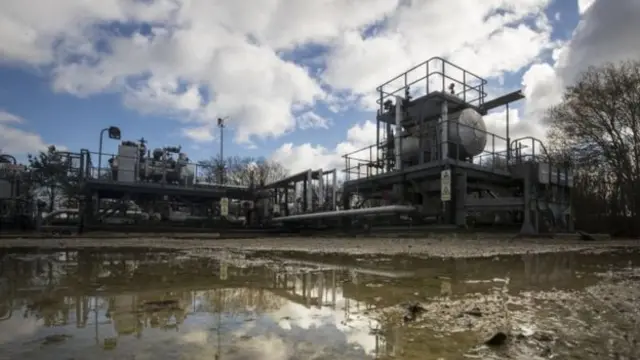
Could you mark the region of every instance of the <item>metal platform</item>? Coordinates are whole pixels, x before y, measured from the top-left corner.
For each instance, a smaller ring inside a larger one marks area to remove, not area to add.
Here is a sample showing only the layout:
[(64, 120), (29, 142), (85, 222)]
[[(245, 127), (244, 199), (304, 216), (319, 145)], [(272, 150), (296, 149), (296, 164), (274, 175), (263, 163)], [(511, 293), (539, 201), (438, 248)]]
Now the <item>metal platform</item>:
[(252, 200), (255, 192), (249, 189), (250, 188), (230, 185), (193, 185), (187, 186), (181, 185), (140, 182), (128, 183), (109, 180), (93, 179), (86, 179), (83, 183), (83, 188), (85, 192), (94, 193), (101, 197), (108, 198), (118, 198), (128, 194), (165, 195), (170, 196), (193, 197), (211, 200), (218, 200), (224, 197), (245, 200)]

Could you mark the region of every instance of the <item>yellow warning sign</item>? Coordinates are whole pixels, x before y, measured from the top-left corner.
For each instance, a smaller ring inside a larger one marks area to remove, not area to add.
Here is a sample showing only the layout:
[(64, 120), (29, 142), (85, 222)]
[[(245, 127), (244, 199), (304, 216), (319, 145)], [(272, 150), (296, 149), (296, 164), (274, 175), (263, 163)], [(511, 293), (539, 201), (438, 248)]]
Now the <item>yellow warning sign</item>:
[(441, 201), (451, 201), (451, 170), (448, 169), (446, 170), (441, 171)]

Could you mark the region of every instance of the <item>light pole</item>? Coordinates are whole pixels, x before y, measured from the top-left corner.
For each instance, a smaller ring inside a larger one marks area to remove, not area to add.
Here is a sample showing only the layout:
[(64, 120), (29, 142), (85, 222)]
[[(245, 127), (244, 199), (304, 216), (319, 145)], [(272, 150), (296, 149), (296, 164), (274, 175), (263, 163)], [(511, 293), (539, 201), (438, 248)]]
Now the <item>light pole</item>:
[(112, 126), (110, 126), (110, 127), (102, 129), (100, 133), (99, 147), (98, 172), (98, 178), (100, 178), (101, 164), (102, 154), (103, 140), (103, 136), (105, 132), (108, 132), (108, 135), (110, 139), (120, 140), (121, 138), (121, 131), (118, 127)]
[(229, 117), (226, 117), (222, 118), (218, 118), (218, 127), (220, 130), (220, 148), (219, 171), (219, 180), (220, 184), (224, 184), (224, 171), (225, 167), (224, 162), (224, 132), (225, 122), (228, 118)]

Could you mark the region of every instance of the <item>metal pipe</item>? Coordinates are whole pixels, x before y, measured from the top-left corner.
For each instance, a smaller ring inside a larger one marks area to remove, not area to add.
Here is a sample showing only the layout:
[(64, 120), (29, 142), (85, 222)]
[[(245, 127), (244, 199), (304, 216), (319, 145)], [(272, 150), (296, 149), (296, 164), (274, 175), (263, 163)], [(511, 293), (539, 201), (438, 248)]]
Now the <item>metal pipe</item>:
[(394, 150), (395, 154), (395, 170), (401, 170), (401, 134), (403, 115), (402, 110), (403, 98), (399, 96), (396, 96), (395, 113), (395, 138), (394, 140), (395, 146)]
[(318, 205), (321, 209), (322, 208), (324, 204), (324, 197), (325, 193), (324, 184), (324, 173), (322, 168), (318, 170), (319, 177), (319, 181), (318, 186), (319, 187), (318, 192), (319, 192), (318, 199)]
[(336, 200), (337, 192), (337, 170), (335, 169), (333, 170), (332, 179), (332, 185), (333, 183), (332, 190), (332, 210), (336, 210), (337, 208), (337, 198)]
[(441, 160), (444, 160), (448, 158), (448, 149), (449, 141), (448, 137), (449, 133), (448, 110), (448, 102), (445, 100), (443, 100), (441, 110), (441, 116), (440, 120), (441, 128), (441, 138), (442, 142), (441, 147), (441, 154), (442, 152)]
[(273, 220), (277, 222), (284, 221), (310, 220), (315, 219), (330, 218), (361, 215), (378, 214), (405, 213), (410, 213), (416, 210), (414, 206), (393, 205), (388, 206), (383, 206), (371, 208), (367, 208), (344, 210), (329, 211), (307, 214), (295, 215), (276, 218)]
[(99, 150), (98, 154), (99, 158), (98, 163), (98, 179), (100, 179), (101, 171), (101, 164), (102, 154), (103, 140), (103, 136), (105, 132), (109, 130), (108, 128), (104, 128), (106, 129), (102, 129), (100, 133), (99, 146)]
[[(383, 277), (394, 278), (398, 278), (415, 276), (415, 271), (388, 271), (359, 267), (347, 266), (347, 269), (359, 273)], [(288, 264), (293, 264), (307, 266), (314, 266), (319, 268), (324, 271), (329, 270), (340, 270), (346, 267), (329, 263), (294, 259), (282, 257), (276, 257), (276, 259)]]
[(17, 161), (15, 157), (11, 155), (7, 154), (0, 154), (0, 158), (9, 159), (12, 163), (13, 165), (17, 165)]
[(511, 151), (510, 150), (510, 120), (509, 113), (510, 109), (509, 104), (508, 102), (506, 105), (506, 133), (507, 151), (506, 156), (507, 164), (509, 164)]
[(307, 206), (306, 211), (310, 211), (309, 212), (313, 211), (313, 205), (312, 201), (313, 197), (312, 198), (313, 191), (312, 186), (313, 172), (310, 168), (307, 173), (306, 184), (306, 193), (303, 195), (306, 197), (307, 201)]

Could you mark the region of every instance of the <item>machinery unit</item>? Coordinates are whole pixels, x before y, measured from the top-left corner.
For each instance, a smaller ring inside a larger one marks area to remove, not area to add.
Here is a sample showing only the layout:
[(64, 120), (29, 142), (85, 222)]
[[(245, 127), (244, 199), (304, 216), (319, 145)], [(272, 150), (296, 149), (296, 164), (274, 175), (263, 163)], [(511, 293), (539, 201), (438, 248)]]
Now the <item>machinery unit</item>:
[(255, 201), (255, 190), (247, 187), (203, 182), (197, 180), (198, 169), (202, 174), (204, 165), (189, 163), (188, 157), (179, 146), (169, 146), (161, 148), (149, 149), (145, 140), (136, 141), (122, 141), (118, 146), (117, 154), (111, 155), (106, 169), (95, 168), (91, 155), (103, 156), (107, 154), (96, 154), (84, 149), (75, 154), (66, 154), (75, 161), (67, 161), (70, 165), (69, 172), (78, 177), (80, 191), (79, 220), (78, 224), (84, 230), (151, 231), (203, 231), (203, 229), (220, 229), (243, 228), (246, 224), (245, 217), (246, 207)]
[(157, 148), (152, 151), (147, 150), (146, 143), (143, 138), (139, 143), (128, 141), (123, 141), (119, 146), (117, 155), (109, 160), (112, 174), (112, 179), (121, 182), (129, 182), (131, 183), (139, 181), (157, 183), (164, 183), (180, 185), (193, 184), (194, 178), (194, 173), (193, 169), (189, 167), (189, 160), (186, 154), (181, 152), (181, 147), (171, 147)]
[(0, 154), (0, 229), (5, 230), (20, 229), (24, 230), (32, 225), (33, 200), (26, 186), (27, 175), (25, 166), (17, 163), (16, 158), (8, 154)]

